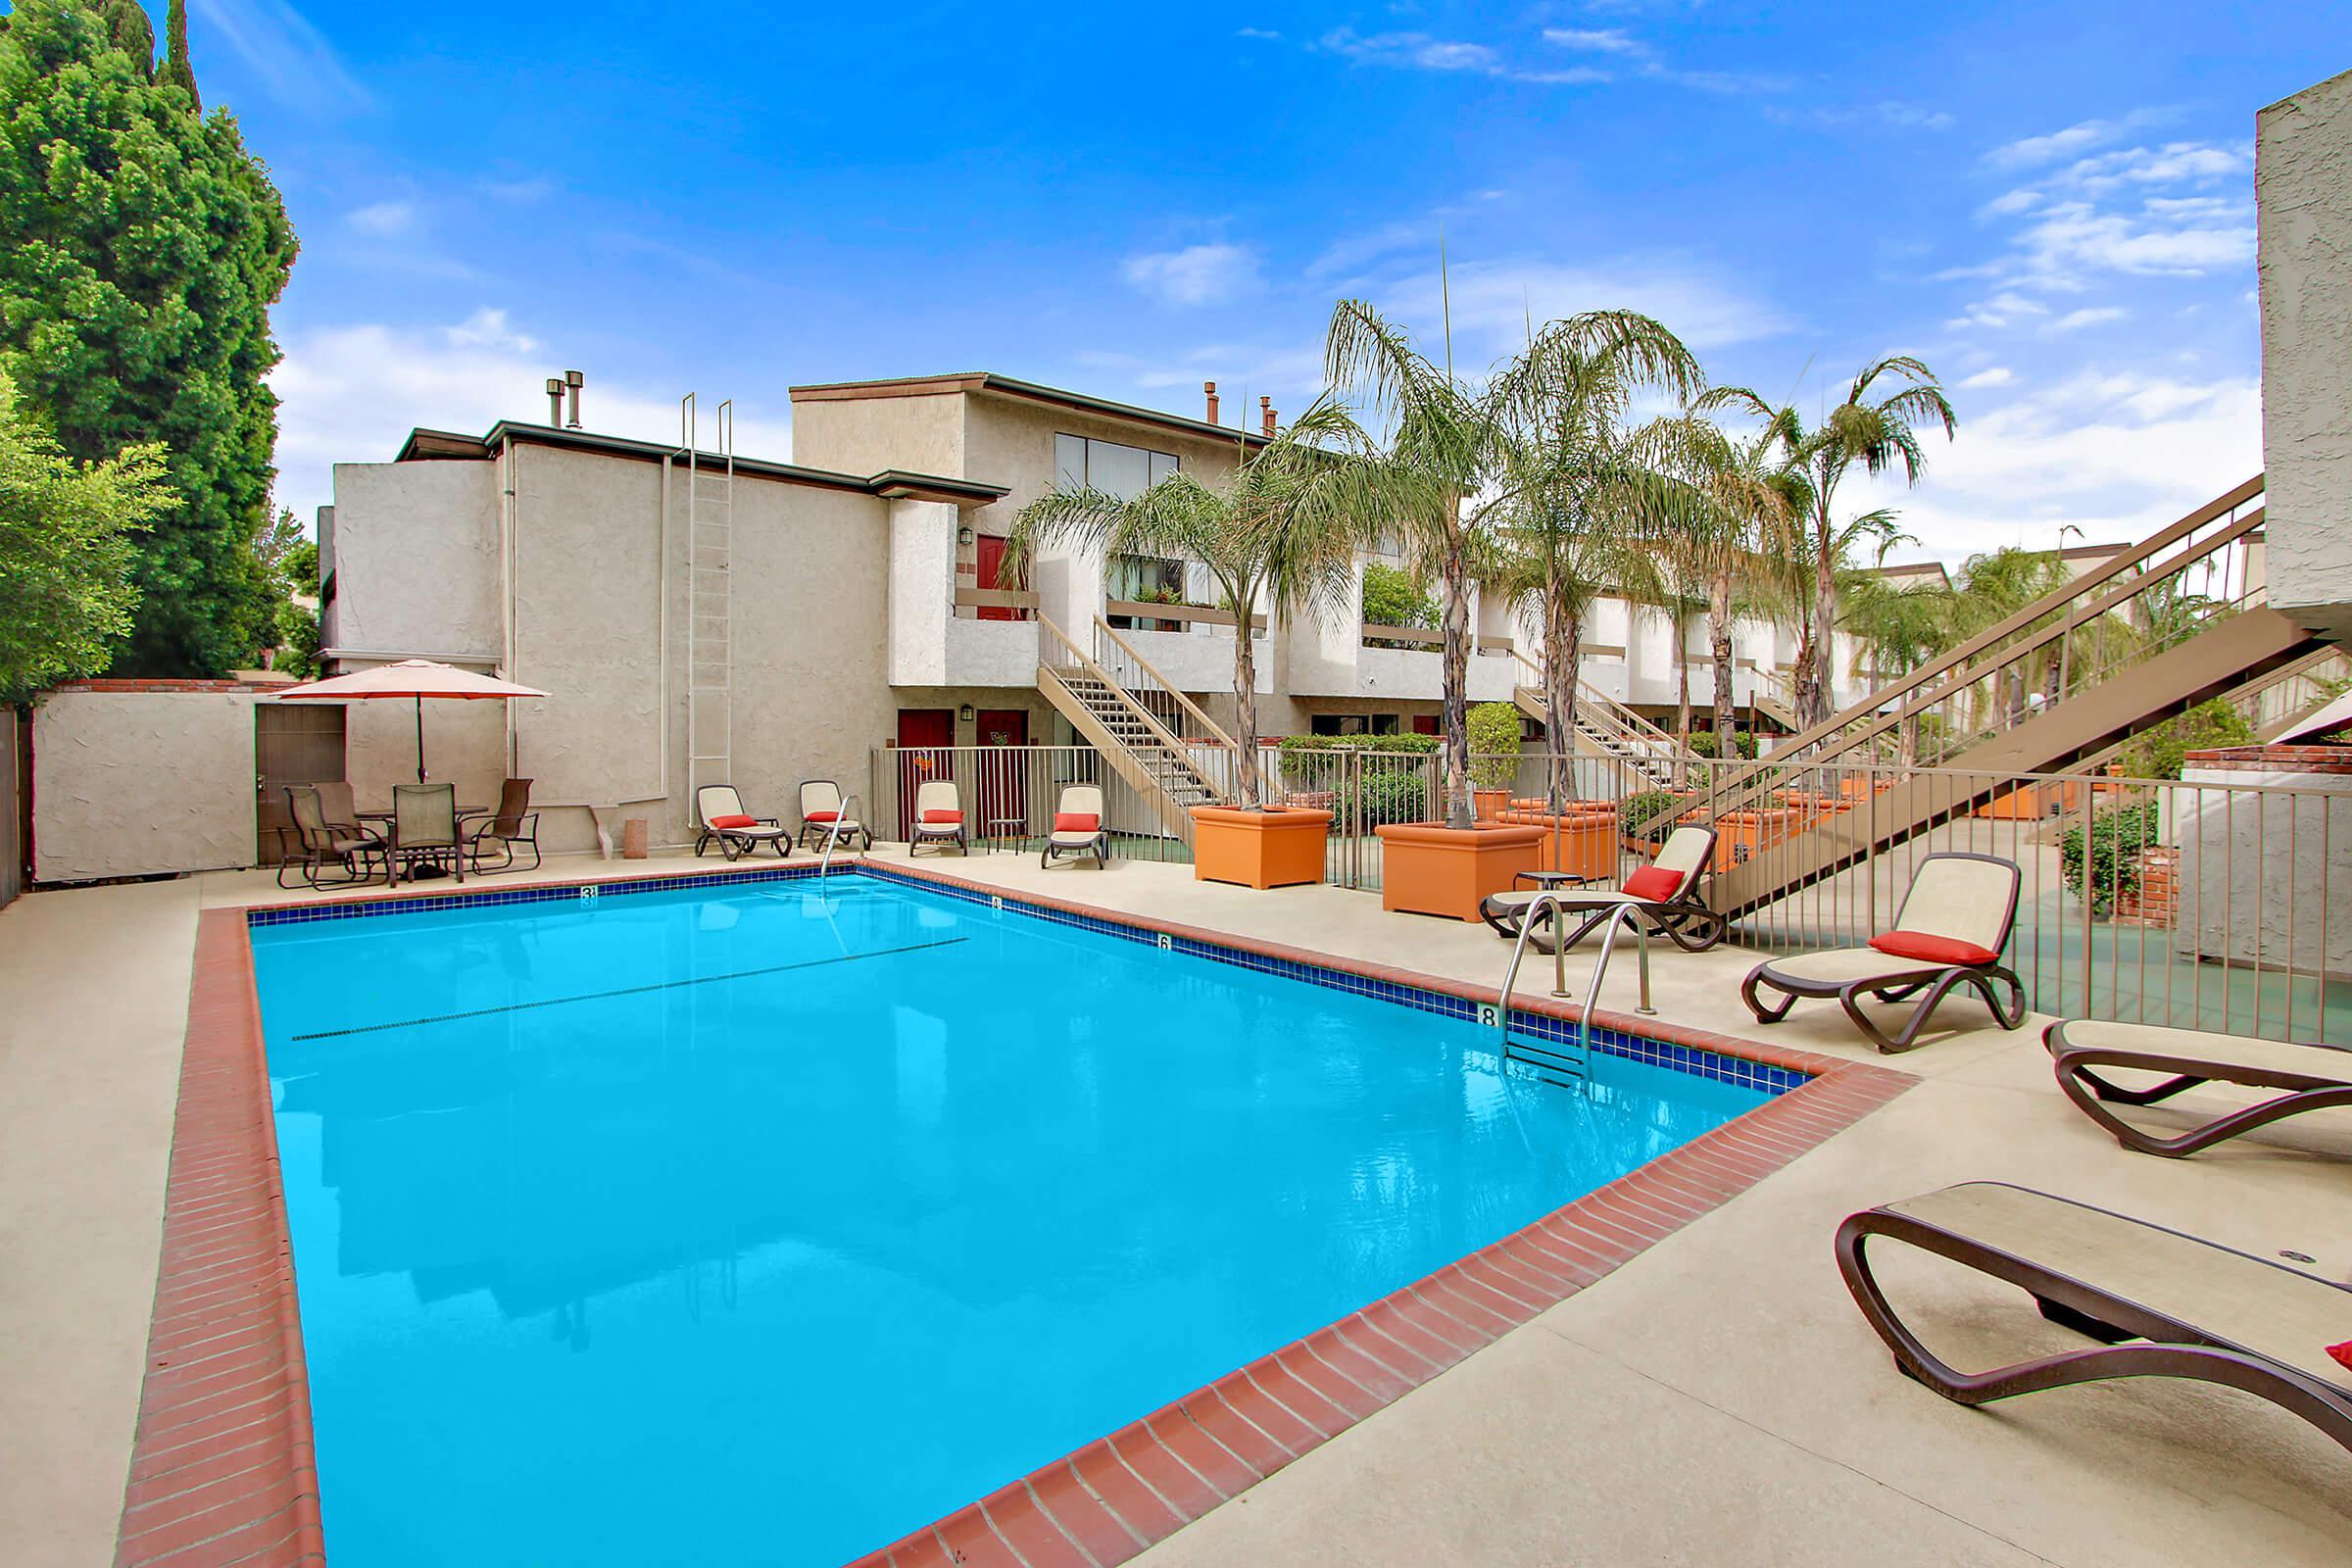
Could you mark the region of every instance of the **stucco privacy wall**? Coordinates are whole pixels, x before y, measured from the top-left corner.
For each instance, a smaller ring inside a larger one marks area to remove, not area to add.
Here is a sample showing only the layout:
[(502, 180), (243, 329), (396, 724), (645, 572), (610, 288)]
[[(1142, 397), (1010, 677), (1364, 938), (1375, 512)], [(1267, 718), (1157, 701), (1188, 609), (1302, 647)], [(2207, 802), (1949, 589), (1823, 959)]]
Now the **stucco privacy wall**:
[(256, 860), (254, 695), (250, 692), (130, 693), (65, 689), (47, 696), (33, 709), (34, 878), (44, 883), (248, 866)]
[(2257, 118), (2258, 271), (2263, 356), (2263, 424), (2271, 603), (2310, 625), (2352, 634), (2352, 71), (2272, 105)]

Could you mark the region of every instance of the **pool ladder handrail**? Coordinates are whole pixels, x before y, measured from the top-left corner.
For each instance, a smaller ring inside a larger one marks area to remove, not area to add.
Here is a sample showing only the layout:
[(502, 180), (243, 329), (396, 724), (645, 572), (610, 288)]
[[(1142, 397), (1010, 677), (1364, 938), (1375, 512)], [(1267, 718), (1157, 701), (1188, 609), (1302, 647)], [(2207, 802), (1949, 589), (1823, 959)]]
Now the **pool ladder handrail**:
[[(1619, 931), (1629, 926), (1636, 932), (1640, 986), (1639, 1014), (1652, 1016), (1647, 932), (1640, 917), (1643, 906), (1629, 903), (1609, 909), (1603, 938), (1579, 1021), (1579, 1055), (1575, 1067), (1579, 1077), (1590, 1077), (1592, 1012), (1598, 1000)], [(1510, 1054), (1509, 1019), (1516, 981), (1529, 938), (1537, 926), (1539, 912), (1548, 910), (1552, 917), (1555, 977), (1551, 995), (1560, 998), (1572, 997), (1565, 984), (1565, 931), (1562, 916), (1572, 896), (1547, 888), (1539, 892), (1527, 905), (1499, 995), (1495, 1021), (1502, 1040), (1497, 1062), (1507, 1061)]]
[(835, 818), (829, 825), (825, 844), (821, 853), (817, 876), (820, 880), (829, 874), (831, 860), (841, 835), (844, 822), (851, 820), (858, 798), (854, 792), (844, 796), (837, 807)]

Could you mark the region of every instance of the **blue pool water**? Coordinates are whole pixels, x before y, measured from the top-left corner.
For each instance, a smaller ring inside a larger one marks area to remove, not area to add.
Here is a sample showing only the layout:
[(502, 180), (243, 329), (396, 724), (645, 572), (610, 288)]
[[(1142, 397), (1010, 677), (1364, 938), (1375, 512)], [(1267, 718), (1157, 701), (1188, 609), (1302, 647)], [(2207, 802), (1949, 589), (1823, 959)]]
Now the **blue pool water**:
[(784, 882), (257, 927), (253, 933), (315, 1414), (326, 1537), (337, 1568), (433, 1564), (835, 1563), (874, 1547), (1443, 1265), (1762, 1102), (1760, 1092), (1610, 1056), (1584, 1092), (1495, 1073), (1492, 1035), (1467, 1023), (862, 877), (834, 877), (823, 895)]

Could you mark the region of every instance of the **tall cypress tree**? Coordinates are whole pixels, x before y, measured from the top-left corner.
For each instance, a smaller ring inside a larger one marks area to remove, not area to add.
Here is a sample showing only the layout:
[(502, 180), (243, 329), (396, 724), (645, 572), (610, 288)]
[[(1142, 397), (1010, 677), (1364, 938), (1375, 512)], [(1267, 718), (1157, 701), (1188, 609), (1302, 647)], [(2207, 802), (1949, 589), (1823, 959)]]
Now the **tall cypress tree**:
[(202, 108), (189, 55), (186, 28), (186, 13), (184, 0), (170, 0), (167, 17), (166, 55), (158, 77), (163, 83), (178, 87), (187, 92), (191, 111), (201, 116)]
[(192, 111), (192, 82), (163, 79), (186, 68), (183, 10), (172, 6), (166, 68), (150, 82), (148, 63), (116, 46), (111, 20), (73, 0), (21, 0), (0, 42), (0, 362), (26, 400), (46, 413), (66, 453), (92, 462), (149, 440), (164, 443), (179, 506), (141, 536), (135, 578), (143, 594), (132, 632), (116, 654), (115, 669), (129, 674), (205, 675), (235, 667), (274, 641), (278, 587), (256, 562), (251, 541), (268, 514), (276, 402), (261, 378), (279, 359), (267, 312), (283, 291), (298, 247), (278, 194), (224, 110), (201, 121)]

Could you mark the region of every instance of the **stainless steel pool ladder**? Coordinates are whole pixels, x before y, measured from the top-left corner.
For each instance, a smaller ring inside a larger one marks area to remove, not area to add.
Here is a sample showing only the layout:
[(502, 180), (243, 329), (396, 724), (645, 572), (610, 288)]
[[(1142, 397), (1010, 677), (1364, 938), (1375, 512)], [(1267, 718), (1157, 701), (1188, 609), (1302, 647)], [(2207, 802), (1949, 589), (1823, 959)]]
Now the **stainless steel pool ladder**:
[(820, 880), (829, 874), (831, 859), (842, 833), (844, 823), (851, 820), (858, 798), (854, 793), (843, 797), (836, 809), (836, 816), (829, 826), (825, 844), (821, 853), (817, 875)]
[[(1646, 927), (1641, 922), (1641, 906), (1626, 904), (1611, 909), (1579, 1021), (1578, 1054), (1572, 1058), (1538, 1045), (1516, 1048), (1523, 1058), (1538, 1066), (1583, 1078), (1590, 1076), (1592, 1019), (1620, 929), (1633, 928), (1637, 944), (1640, 986), (1639, 1013), (1652, 1016)], [(1553, 997), (1570, 998), (1565, 982), (1565, 916), (1570, 896), (1547, 888), (1538, 893), (1524, 909), (1520, 928), (1500, 991), (1495, 1022), (1502, 1041), (1497, 1061), (1507, 1061), (1515, 1051), (1508, 1028), (1515, 985), (1528, 941), (1539, 923), (1539, 912), (1548, 911), (1551, 917), (1555, 970)]]

